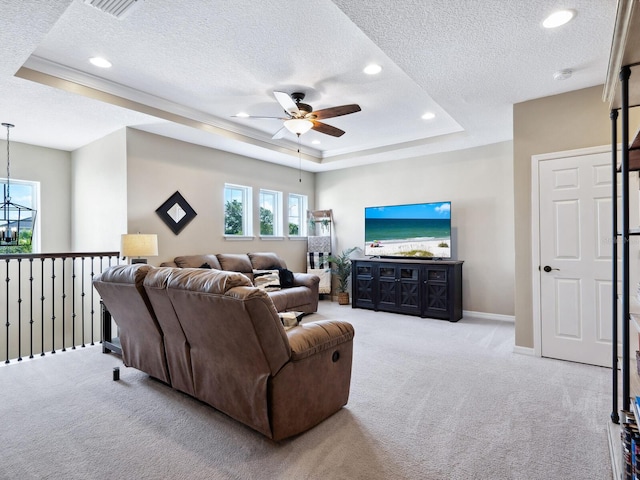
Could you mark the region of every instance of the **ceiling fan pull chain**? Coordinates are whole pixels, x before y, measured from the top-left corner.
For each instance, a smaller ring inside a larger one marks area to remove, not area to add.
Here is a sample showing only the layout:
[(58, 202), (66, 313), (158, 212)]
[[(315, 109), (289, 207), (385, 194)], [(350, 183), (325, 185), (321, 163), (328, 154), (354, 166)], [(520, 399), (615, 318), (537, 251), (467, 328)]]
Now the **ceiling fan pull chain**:
[(298, 132), (297, 136), (298, 140), (298, 148), (299, 166), (299, 181), (301, 184), (301, 162), (300, 143), (300, 135)]

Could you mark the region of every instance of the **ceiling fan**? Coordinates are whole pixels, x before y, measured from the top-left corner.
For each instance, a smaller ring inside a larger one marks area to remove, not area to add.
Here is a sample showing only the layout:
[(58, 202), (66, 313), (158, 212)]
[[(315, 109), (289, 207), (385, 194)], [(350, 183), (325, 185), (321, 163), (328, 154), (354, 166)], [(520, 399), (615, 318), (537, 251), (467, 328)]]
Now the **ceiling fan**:
[(287, 115), (286, 117), (248, 116), (243, 118), (267, 118), (284, 120), (284, 126), (275, 133), (272, 138), (277, 139), (282, 138), (288, 131), (299, 136), (311, 129), (329, 135), (336, 137), (342, 136), (345, 132), (340, 129), (319, 121), (324, 119), (336, 117), (361, 111), (360, 105), (354, 104), (345, 105), (314, 111), (311, 106), (302, 102), (306, 94), (299, 92), (295, 92), (290, 95), (284, 92), (274, 91), (273, 93), (277, 101), (282, 107)]

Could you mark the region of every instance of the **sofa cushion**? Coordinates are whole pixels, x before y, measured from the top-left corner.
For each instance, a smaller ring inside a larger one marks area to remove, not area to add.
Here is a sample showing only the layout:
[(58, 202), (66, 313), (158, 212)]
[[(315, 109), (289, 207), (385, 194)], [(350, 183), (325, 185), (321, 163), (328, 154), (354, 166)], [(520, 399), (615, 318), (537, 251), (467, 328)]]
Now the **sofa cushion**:
[(255, 253), (249, 253), (248, 256), (252, 265), (253, 269), (259, 270), (263, 270), (279, 268), (286, 268), (286, 264), (276, 253), (270, 252), (259, 252)]
[(217, 254), (217, 258), (222, 270), (229, 271), (239, 272), (244, 273), (252, 273), (253, 269), (251, 262), (248, 255), (244, 254)]
[(253, 283), (255, 287), (260, 288), (268, 292), (280, 290), (280, 275), (278, 270), (253, 270)]
[(174, 261), (176, 265), (180, 268), (201, 268), (205, 263), (209, 265), (209, 267), (213, 269), (222, 270), (220, 263), (215, 255), (190, 255), (186, 256), (181, 256), (175, 257)]

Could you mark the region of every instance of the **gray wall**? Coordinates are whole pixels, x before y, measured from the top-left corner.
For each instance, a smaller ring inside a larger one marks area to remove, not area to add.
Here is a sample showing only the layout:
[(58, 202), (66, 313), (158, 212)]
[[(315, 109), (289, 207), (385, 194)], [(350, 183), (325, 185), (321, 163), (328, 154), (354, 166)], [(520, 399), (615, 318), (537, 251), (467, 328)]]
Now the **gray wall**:
[[(289, 268), (298, 271), (306, 271), (306, 241), (295, 239), (265, 240), (258, 237), (252, 240), (228, 240), (224, 238), (224, 208), (223, 195), (225, 183), (234, 183), (252, 187), (254, 212), (258, 211), (259, 189), (264, 188), (282, 192), (285, 209), (288, 193), (307, 195), (312, 209), (315, 196), (314, 174), (303, 171), (302, 182), (299, 182), (298, 170), (179, 141), (133, 129), (127, 129), (127, 220), (129, 233), (158, 233), (159, 257), (149, 259), (150, 264), (158, 265), (179, 255), (210, 253), (243, 253), (259, 251), (274, 251), (284, 258)], [(197, 213), (195, 219), (177, 236), (165, 225), (154, 211), (178, 190)], [(254, 235), (259, 231), (259, 217), (254, 215)]]
[(453, 232), (453, 257), (463, 261), (463, 310), (512, 316), (514, 312), (514, 252), (512, 142), (503, 142), (492, 145), (411, 159), (327, 172), (317, 174), (317, 209), (333, 209), (338, 251), (354, 246), (364, 248), (364, 207), (369, 206), (450, 200)]
[[(37, 213), (40, 231), (41, 243), (39, 247), (39, 252), (48, 253), (65, 252), (71, 249), (71, 214), (72, 192), (71, 183), (71, 156), (69, 152), (19, 143), (11, 140), (11, 178), (16, 179), (40, 182), (40, 205)], [(2, 155), (0, 162), (0, 177), (6, 178), (6, 155)], [(0, 141), (0, 151), (6, 152), (6, 141)]]

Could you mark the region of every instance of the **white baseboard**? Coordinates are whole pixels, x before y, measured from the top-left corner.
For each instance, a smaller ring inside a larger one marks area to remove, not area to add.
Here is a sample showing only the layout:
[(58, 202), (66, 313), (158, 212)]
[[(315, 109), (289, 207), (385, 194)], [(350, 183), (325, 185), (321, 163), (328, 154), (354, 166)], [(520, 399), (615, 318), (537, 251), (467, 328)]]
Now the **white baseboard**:
[(515, 323), (515, 316), (499, 314), (480, 312), (463, 310), (463, 317), (468, 317), (484, 319), (504, 321), (508, 322)]
[(534, 348), (526, 347), (515, 345), (513, 349), (513, 352), (519, 354), (526, 355), (535, 356), (535, 352)]

